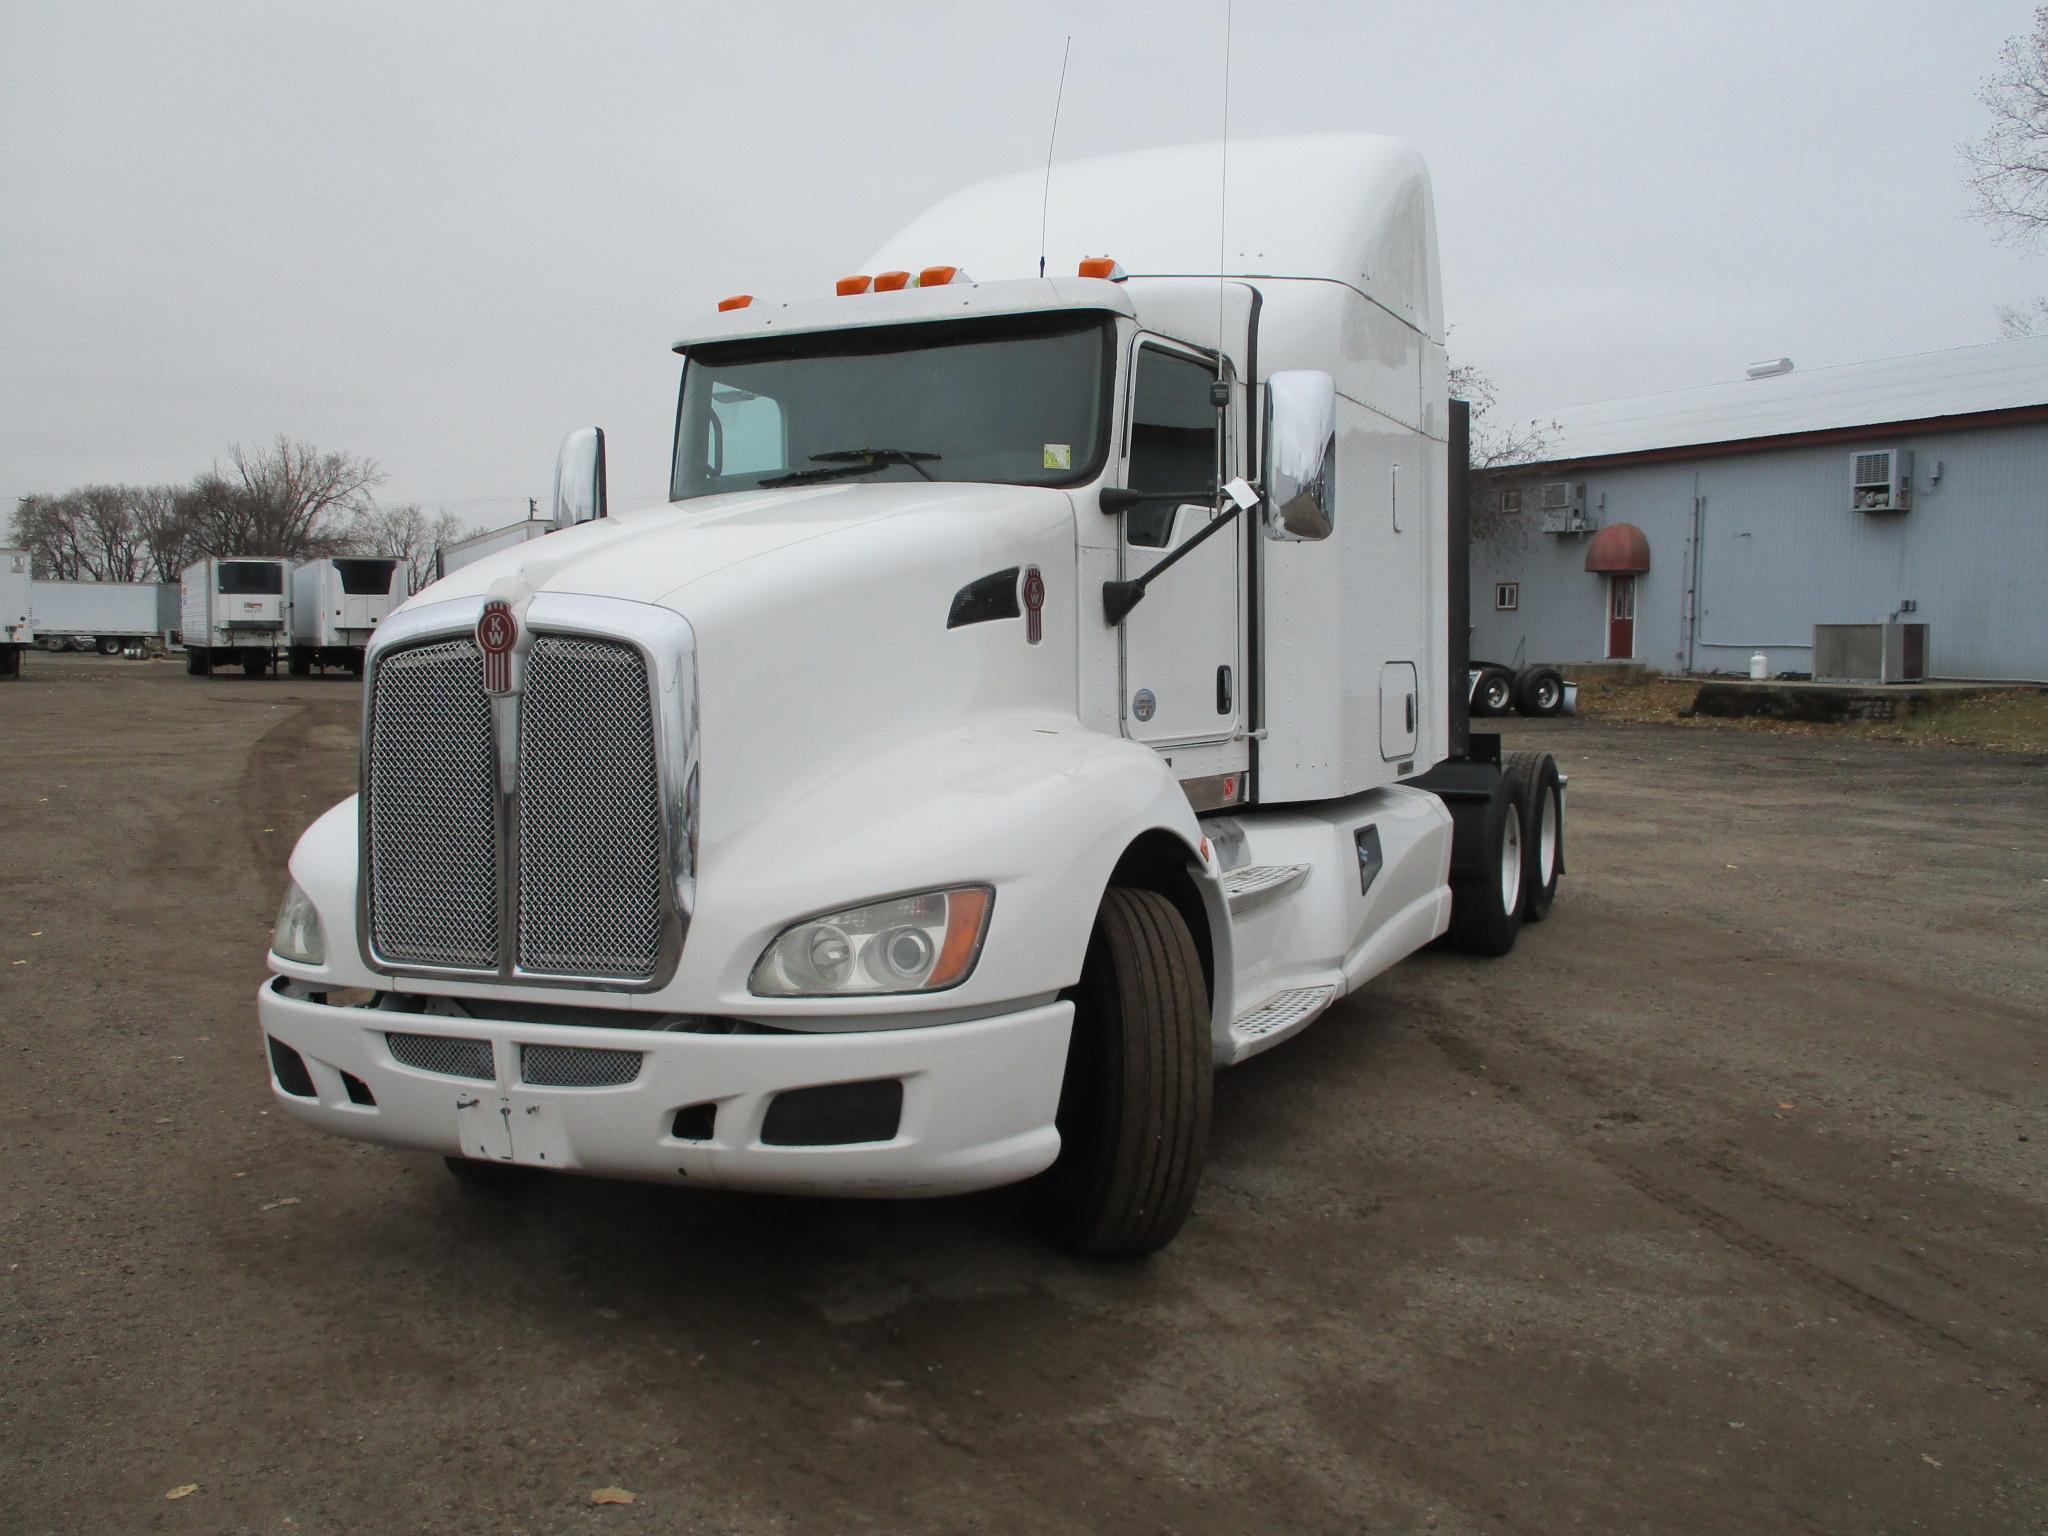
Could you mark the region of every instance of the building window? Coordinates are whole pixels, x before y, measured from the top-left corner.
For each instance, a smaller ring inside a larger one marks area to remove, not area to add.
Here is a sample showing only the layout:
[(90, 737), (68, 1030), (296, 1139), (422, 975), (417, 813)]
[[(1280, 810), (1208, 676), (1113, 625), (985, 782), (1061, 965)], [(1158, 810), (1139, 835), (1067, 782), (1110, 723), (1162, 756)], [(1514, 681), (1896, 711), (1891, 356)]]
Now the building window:
[(1516, 515), (1521, 513), (1523, 493), (1521, 487), (1511, 487), (1500, 490), (1500, 512), (1506, 515)]
[(1517, 611), (1519, 603), (1519, 582), (1502, 582), (1496, 584), (1495, 595), (1495, 606), (1497, 611)]

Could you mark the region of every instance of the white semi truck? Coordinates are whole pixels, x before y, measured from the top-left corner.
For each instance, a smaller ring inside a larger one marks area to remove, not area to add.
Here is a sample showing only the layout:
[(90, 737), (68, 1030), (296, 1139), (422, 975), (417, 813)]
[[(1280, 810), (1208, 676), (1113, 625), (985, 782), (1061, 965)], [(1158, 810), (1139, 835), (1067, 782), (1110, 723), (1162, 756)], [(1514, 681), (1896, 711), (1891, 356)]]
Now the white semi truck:
[(0, 547), (0, 678), (20, 677), (22, 655), (35, 641), (32, 613), (32, 560), (24, 548)]
[(184, 570), (180, 581), (182, 636), (190, 675), (207, 676), (217, 668), (238, 665), (251, 677), (272, 673), (290, 644), (290, 561), (276, 556), (205, 557)]
[(47, 650), (95, 650), (109, 657), (163, 640), (166, 631), (178, 625), (177, 613), (166, 613), (165, 591), (177, 592), (176, 584), (38, 580), (34, 581), (31, 594), (37, 645)]
[(557, 532), (447, 576), (381, 624), (368, 654), (360, 789), (300, 838), (258, 1005), (278, 1104), (322, 1130), (442, 1155), (479, 1183), (556, 1170), (707, 1188), (918, 1197), (1024, 1182), (1049, 1233), (1080, 1253), (1138, 1255), (1168, 1242), (1190, 1210), (1206, 1152), (1213, 1072), (1281, 1043), (1399, 960), (1437, 939), (1497, 954), (1550, 905), (1562, 867), (1563, 782), (1553, 762), (1468, 733), (1459, 404), (1448, 402), (1432, 196), (1422, 161), (1398, 141), (1348, 135), (1233, 144), (1220, 274), (1215, 146), (1085, 160), (1054, 173), (1044, 273), (1037, 176), (989, 182), (936, 206), (831, 293), (729, 298), (685, 331), (670, 501), (607, 516), (600, 432), (572, 433), (558, 462)]
[(405, 596), (399, 577), (400, 562), (395, 556), (316, 558), (294, 564), (290, 574), (290, 644), (287, 664), (292, 675), (305, 675), (316, 667), (336, 666), (361, 674), (365, 650), (377, 626)]

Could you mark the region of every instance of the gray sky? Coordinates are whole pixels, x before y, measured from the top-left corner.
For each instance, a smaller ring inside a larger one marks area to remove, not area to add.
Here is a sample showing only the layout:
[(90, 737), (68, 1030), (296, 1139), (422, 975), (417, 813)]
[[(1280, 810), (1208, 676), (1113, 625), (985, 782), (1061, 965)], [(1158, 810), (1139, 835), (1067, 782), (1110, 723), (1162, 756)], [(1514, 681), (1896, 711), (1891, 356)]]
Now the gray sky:
[[(1065, 156), (1215, 137), (1225, 8), (1207, 4), (697, 4), (28, 4), (0, 3), (0, 503), (93, 480), (184, 481), (232, 444), (290, 435), (374, 457), (389, 471), (382, 498), (451, 506), (479, 526), (507, 520), (548, 490), (561, 433), (587, 421), (607, 427), (615, 505), (661, 496), (674, 408), (673, 334), (725, 293), (823, 292), (926, 204), (964, 183), (1042, 159), (1064, 35), (1074, 35), (1059, 142)], [(1931, 3), (1391, 5), (1235, 0), (1232, 135), (1366, 128), (1412, 139), (1435, 175), (1453, 353), (1497, 377), (1504, 415), (1737, 377), (1746, 362), (1786, 353), (1805, 366), (1993, 340), (1995, 304), (2048, 292), (2048, 259), (2010, 252), (1968, 219), (1954, 146), (1984, 127), (1975, 89), (2032, 9), (2018, 0)]]

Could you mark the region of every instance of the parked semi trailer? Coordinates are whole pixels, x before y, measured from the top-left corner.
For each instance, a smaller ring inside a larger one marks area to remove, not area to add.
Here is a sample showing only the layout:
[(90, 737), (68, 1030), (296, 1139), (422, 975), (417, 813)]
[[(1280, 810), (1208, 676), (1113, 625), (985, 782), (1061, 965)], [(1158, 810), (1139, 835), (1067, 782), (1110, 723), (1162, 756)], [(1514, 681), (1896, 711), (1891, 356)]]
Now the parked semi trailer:
[(376, 627), (404, 597), (398, 579), (400, 563), (394, 556), (325, 558), (295, 563), (290, 574), (290, 642), (288, 664), (292, 675), (304, 675), (317, 667), (337, 666), (361, 674), (366, 647)]
[(32, 567), (30, 553), (18, 548), (0, 548), (0, 678), (19, 678), (22, 655), (35, 641), (32, 613)]
[(204, 677), (217, 668), (240, 665), (249, 677), (272, 673), (289, 644), (289, 561), (276, 557), (207, 557), (186, 568), (181, 579), (182, 636), (190, 674)]
[(47, 650), (95, 650), (109, 656), (162, 641), (167, 630), (178, 625), (174, 612), (166, 623), (165, 591), (177, 592), (177, 584), (35, 580), (31, 592), (37, 644)]
[(1170, 1240), (1193, 1203), (1208, 1141), (1212, 1072), (1269, 1049), (1432, 940), (1497, 955), (1550, 906), (1562, 868), (1563, 782), (1549, 756), (1508, 755), (1466, 722), (1462, 408), (1447, 399), (1433, 204), (1424, 164), (1398, 141), (1346, 135), (1231, 145), (1225, 272), (1218, 274), (1214, 145), (1062, 165), (1052, 179), (1048, 277), (1039, 269), (1039, 179), (990, 182), (939, 204), (831, 293), (729, 298), (686, 328), (669, 504), (608, 516), (601, 432), (571, 433), (558, 462), (555, 533), (449, 575), (380, 624), (368, 655), (360, 793), (321, 816), (297, 843), (258, 1008), (278, 1104), (336, 1134), (441, 1153), (465, 1179), (504, 1182), (547, 1170), (746, 1190), (922, 1197), (1026, 1181), (1047, 1231), (1078, 1252), (1138, 1255)]

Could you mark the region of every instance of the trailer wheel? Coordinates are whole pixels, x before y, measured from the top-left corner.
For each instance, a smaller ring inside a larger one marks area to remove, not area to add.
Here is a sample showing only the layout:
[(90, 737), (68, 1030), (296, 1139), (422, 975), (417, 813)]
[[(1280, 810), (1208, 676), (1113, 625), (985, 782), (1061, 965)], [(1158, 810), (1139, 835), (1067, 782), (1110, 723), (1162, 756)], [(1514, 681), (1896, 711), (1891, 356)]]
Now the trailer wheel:
[(245, 676), (253, 678), (263, 676), (267, 668), (266, 658), (260, 653), (252, 651), (243, 654), (241, 662)]
[(1078, 985), (1068, 993), (1076, 1012), (1057, 1118), (1062, 1144), (1059, 1157), (1031, 1188), (1035, 1215), (1052, 1239), (1075, 1253), (1102, 1257), (1137, 1257), (1159, 1250), (1176, 1235), (1191, 1208), (1205, 1159), (1210, 1117), (1213, 1070), (1209, 1007), (1199, 955), (1181, 914), (1167, 898), (1153, 891), (1115, 886), (1106, 892)]
[(97, 649), (99, 654), (110, 657), (120, 655), (125, 647), (121, 638), (113, 636), (99, 636), (96, 641)]
[(1474, 805), (1469, 813), (1478, 817), (1478, 856), (1469, 874), (1452, 884), (1452, 914), (1446, 938), (1453, 948), (1495, 958), (1511, 951), (1521, 925), (1525, 869), (1524, 814), (1513, 779), (1504, 775), (1483, 806)]
[(1526, 668), (1516, 679), (1514, 690), (1516, 707), (1523, 715), (1531, 717), (1549, 717), (1560, 713), (1563, 699), (1563, 678), (1555, 669), (1544, 667)]
[(510, 1192), (529, 1186), (539, 1175), (539, 1170), (527, 1166), (451, 1155), (443, 1158), (448, 1172), (467, 1188), (491, 1192)]
[(18, 679), (21, 671), (21, 653), (19, 647), (12, 645), (0, 646), (0, 678)]
[(211, 676), (211, 659), (209, 651), (203, 647), (187, 647), (188, 674), (201, 677)]
[(1474, 687), (1469, 711), (1475, 716), (1490, 717), (1505, 715), (1511, 706), (1514, 696), (1514, 675), (1503, 668), (1489, 667), (1483, 669)]
[(1564, 826), (1561, 779), (1554, 758), (1548, 753), (1520, 752), (1506, 754), (1503, 773), (1515, 790), (1523, 812), (1524, 871), (1522, 921), (1541, 922), (1552, 906), (1563, 867)]
[(293, 647), (288, 654), (288, 671), (291, 676), (305, 676), (310, 673), (312, 664), (309, 653), (303, 648)]

